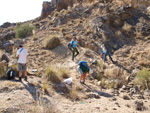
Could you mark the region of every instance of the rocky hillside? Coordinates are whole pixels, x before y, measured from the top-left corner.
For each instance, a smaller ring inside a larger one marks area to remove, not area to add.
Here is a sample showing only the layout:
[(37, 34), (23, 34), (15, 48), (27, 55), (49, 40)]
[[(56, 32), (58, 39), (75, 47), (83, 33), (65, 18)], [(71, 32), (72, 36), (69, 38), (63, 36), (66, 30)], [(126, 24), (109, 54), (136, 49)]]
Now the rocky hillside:
[[(149, 1), (142, 2), (137, 0), (133, 3), (128, 0), (83, 0), (79, 2), (78, 0), (52, 0), (52, 2), (44, 2), (42, 12), (40, 17), (28, 22), (20, 23), (5, 23), (0, 28), (0, 58), (2, 62), (0, 62), (0, 86), (0, 112), (5, 113), (18, 113), (22, 112), (37, 113), (49, 113), (54, 112), (73, 113), (71, 112), (80, 113), (89, 113), (93, 112), (97, 113), (108, 112), (116, 113), (121, 112), (121, 113), (128, 112), (142, 112), (149, 113), (150, 109), (149, 96), (150, 98), (150, 27), (150, 14)], [(9, 81), (5, 79), (5, 75), (2, 67), (13, 66), (14, 71), (16, 60), (15, 55), (17, 44), (23, 44), (28, 51), (28, 81), (16, 82), (15, 80)], [(79, 79), (80, 77), (76, 69), (77, 65), (80, 60), (87, 61), (93, 71), (93, 73), (88, 74), (86, 78), (86, 85), (79, 84)], [(80, 53), (77, 57), (74, 62), (71, 59), (72, 55), (67, 46), (68, 44), (75, 35), (78, 41), (78, 48)], [(20, 38), (16, 38), (17, 30), (19, 27), (27, 23), (31, 26), (34, 26), (32, 33), (28, 33), (25, 37)], [(115, 65), (108, 61), (105, 64), (99, 56), (99, 53), (106, 48), (110, 51), (115, 62)], [(54, 73), (55, 77), (50, 79), (46, 76), (47, 68), (51, 71), (50, 76)], [(72, 76), (72, 84), (66, 84), (63, 80)], [(98, 62), (94, 65), (90, 65), (94, 60)], [(56, 48), (50, 49), (51, 45), (56, 45)], [(55, 39), (55, 41), (51, 43), (50, 39)], [(56, 82), (58, 76), (60, 82)], [(60, 40), (56, 43), (57, 38)], [(137, 78), (142, 75), (141, 79)], [(3, 74), (4, 78), (1, 77)]]

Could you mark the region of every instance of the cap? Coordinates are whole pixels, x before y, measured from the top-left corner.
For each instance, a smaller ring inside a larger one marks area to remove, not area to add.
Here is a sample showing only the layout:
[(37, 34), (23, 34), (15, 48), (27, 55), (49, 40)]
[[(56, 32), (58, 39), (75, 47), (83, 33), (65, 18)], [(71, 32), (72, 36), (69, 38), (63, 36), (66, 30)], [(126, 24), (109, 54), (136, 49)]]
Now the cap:
[(75, 36), (73, 39), (77, 39)]
[(20, 47), (24, 47), (22, 45), (18, 45), (18, 49)]

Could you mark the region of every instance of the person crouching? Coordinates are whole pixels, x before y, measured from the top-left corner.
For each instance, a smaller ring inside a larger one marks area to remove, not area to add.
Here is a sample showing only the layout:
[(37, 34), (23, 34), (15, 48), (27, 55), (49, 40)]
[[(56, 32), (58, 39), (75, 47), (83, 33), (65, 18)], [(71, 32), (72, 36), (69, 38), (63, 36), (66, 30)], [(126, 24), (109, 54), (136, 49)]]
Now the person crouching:
[(85, 83), (85, 78), (87, 73), (89, 73), (89, 69), (90, 70), (87, 64), (88, 63), (84, 61), (80, 61), (78, 64), (78, 65), (77, 69), (80, 74), (80, 83), (84, 83), (83, 84)]

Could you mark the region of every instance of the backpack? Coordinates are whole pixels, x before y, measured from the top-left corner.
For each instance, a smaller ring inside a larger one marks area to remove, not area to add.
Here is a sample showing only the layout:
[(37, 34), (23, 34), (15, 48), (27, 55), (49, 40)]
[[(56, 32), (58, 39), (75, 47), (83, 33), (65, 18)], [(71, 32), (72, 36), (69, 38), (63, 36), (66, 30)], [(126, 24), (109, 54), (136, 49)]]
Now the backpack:
[(82, 69), (83, 73), (87, 73), (89, 70), (89, 66), (88, 68), (87, 62), (83, 61), (80, 61), (79, 64), (80, 68)]
[(72, 43), (68, 43), (67, 47), (68, 45), (68, 49), (72, 50), (73, 40)]
[(11, 68), (9, 68), (6, 73), (8, 81), (9, 80), (11, 80), (15, 78), (16, 74), (15, 70), (14, 72)]

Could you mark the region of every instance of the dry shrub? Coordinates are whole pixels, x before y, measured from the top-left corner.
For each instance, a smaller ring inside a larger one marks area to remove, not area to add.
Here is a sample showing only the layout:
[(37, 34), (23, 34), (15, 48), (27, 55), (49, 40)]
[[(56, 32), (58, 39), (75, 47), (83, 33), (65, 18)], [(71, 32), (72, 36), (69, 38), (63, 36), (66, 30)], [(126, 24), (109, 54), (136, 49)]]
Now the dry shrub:
[(48, 87), (49, 87), (48, 83), (47, 83), (43, 84), (44, 95), (45, 94), (49, 94)]
[(36, 74), (38, 76), (42, 75), (41, 74), (41, 71), (39, 69)]
[(51, 20), (49, 20), (48, 25), (53, 25), (55, 23)]
[(102, 71), (106, 68), (105, 63), (104, 65), (103, 60), (98, 60), (97, 66), (98, 65)]
[(11, 66), (13, 71), (15, 71), (18, 77), (19, 75), (18, 67), (17, 63), (15, 64), (14, 64)]
[(138, 63), (139, 65), (147, 67), (150, 66), (150, 60), (145, 58), (144, 58), (143, 54), (142, 54), (138, 56)]
[(69, 94), (69, 97), (73, 100), (79, 100), (79, 96), (77, 95), (78, 93), (76, 84), (75, 86), (74, 84)]
[(44, 42), (44, 47), (47, 49), (53, 49), (60, 45), (60, 40), (57, 35), (49, 35)]
[(2, 78), (6, 78), (7, 77), (6, 73), (7, 69), (7, 65), (5, 61), (1, 62), (0, 63), (0, 80)]
[(149, 0), (115, 0), (113, 1), (117, 1), (116, 2), (119, 6), (130, 5), (131, 7), (141, 9), (141, 8), (149, 6), (150, 2)]
[(45, 71), (45, 76), (48, 82), (49, 81), (53, 83), (60, 83), (61, 81), (60, 77), (58, 76), (56, 70), (57, 72), (57, 68), (56, 68), (53, 66), (49, 66)]
[(63, 27), (60, 29), (61, 33), (65, 32), (67, 30)]
[(60, 14), (64, 16), (68, 14), (68, 11), (64, 9), (60, 11)]
[(60, 74), (60, 77), (63, 78), (69, 78), (69, 74), (68, 74), (66, 69), (65, 68), (61, 68), (58, 70), (58, 74)]
[(53, 15), (56, 17), (60, 15), (60, 12), (56, 11), (54, 11)]
[(143, 89), (150, 88), (150, 71), (146, 68), (144, 68), (138, 72), (136, 77), (134, 81), (135, 83), (141, 85)]
[(123, 30), (129, 32), (131, 30), (132, 26), (133, 25), (131, 25), (126, 22), (125, 22), (122, 28)]
[(106, 69), (105, 68), (104, 75), (105, 77), (112, 78), (117, 78), (121, 76), (122, 72), (121, 68), (117, 67), (112, 68)]

